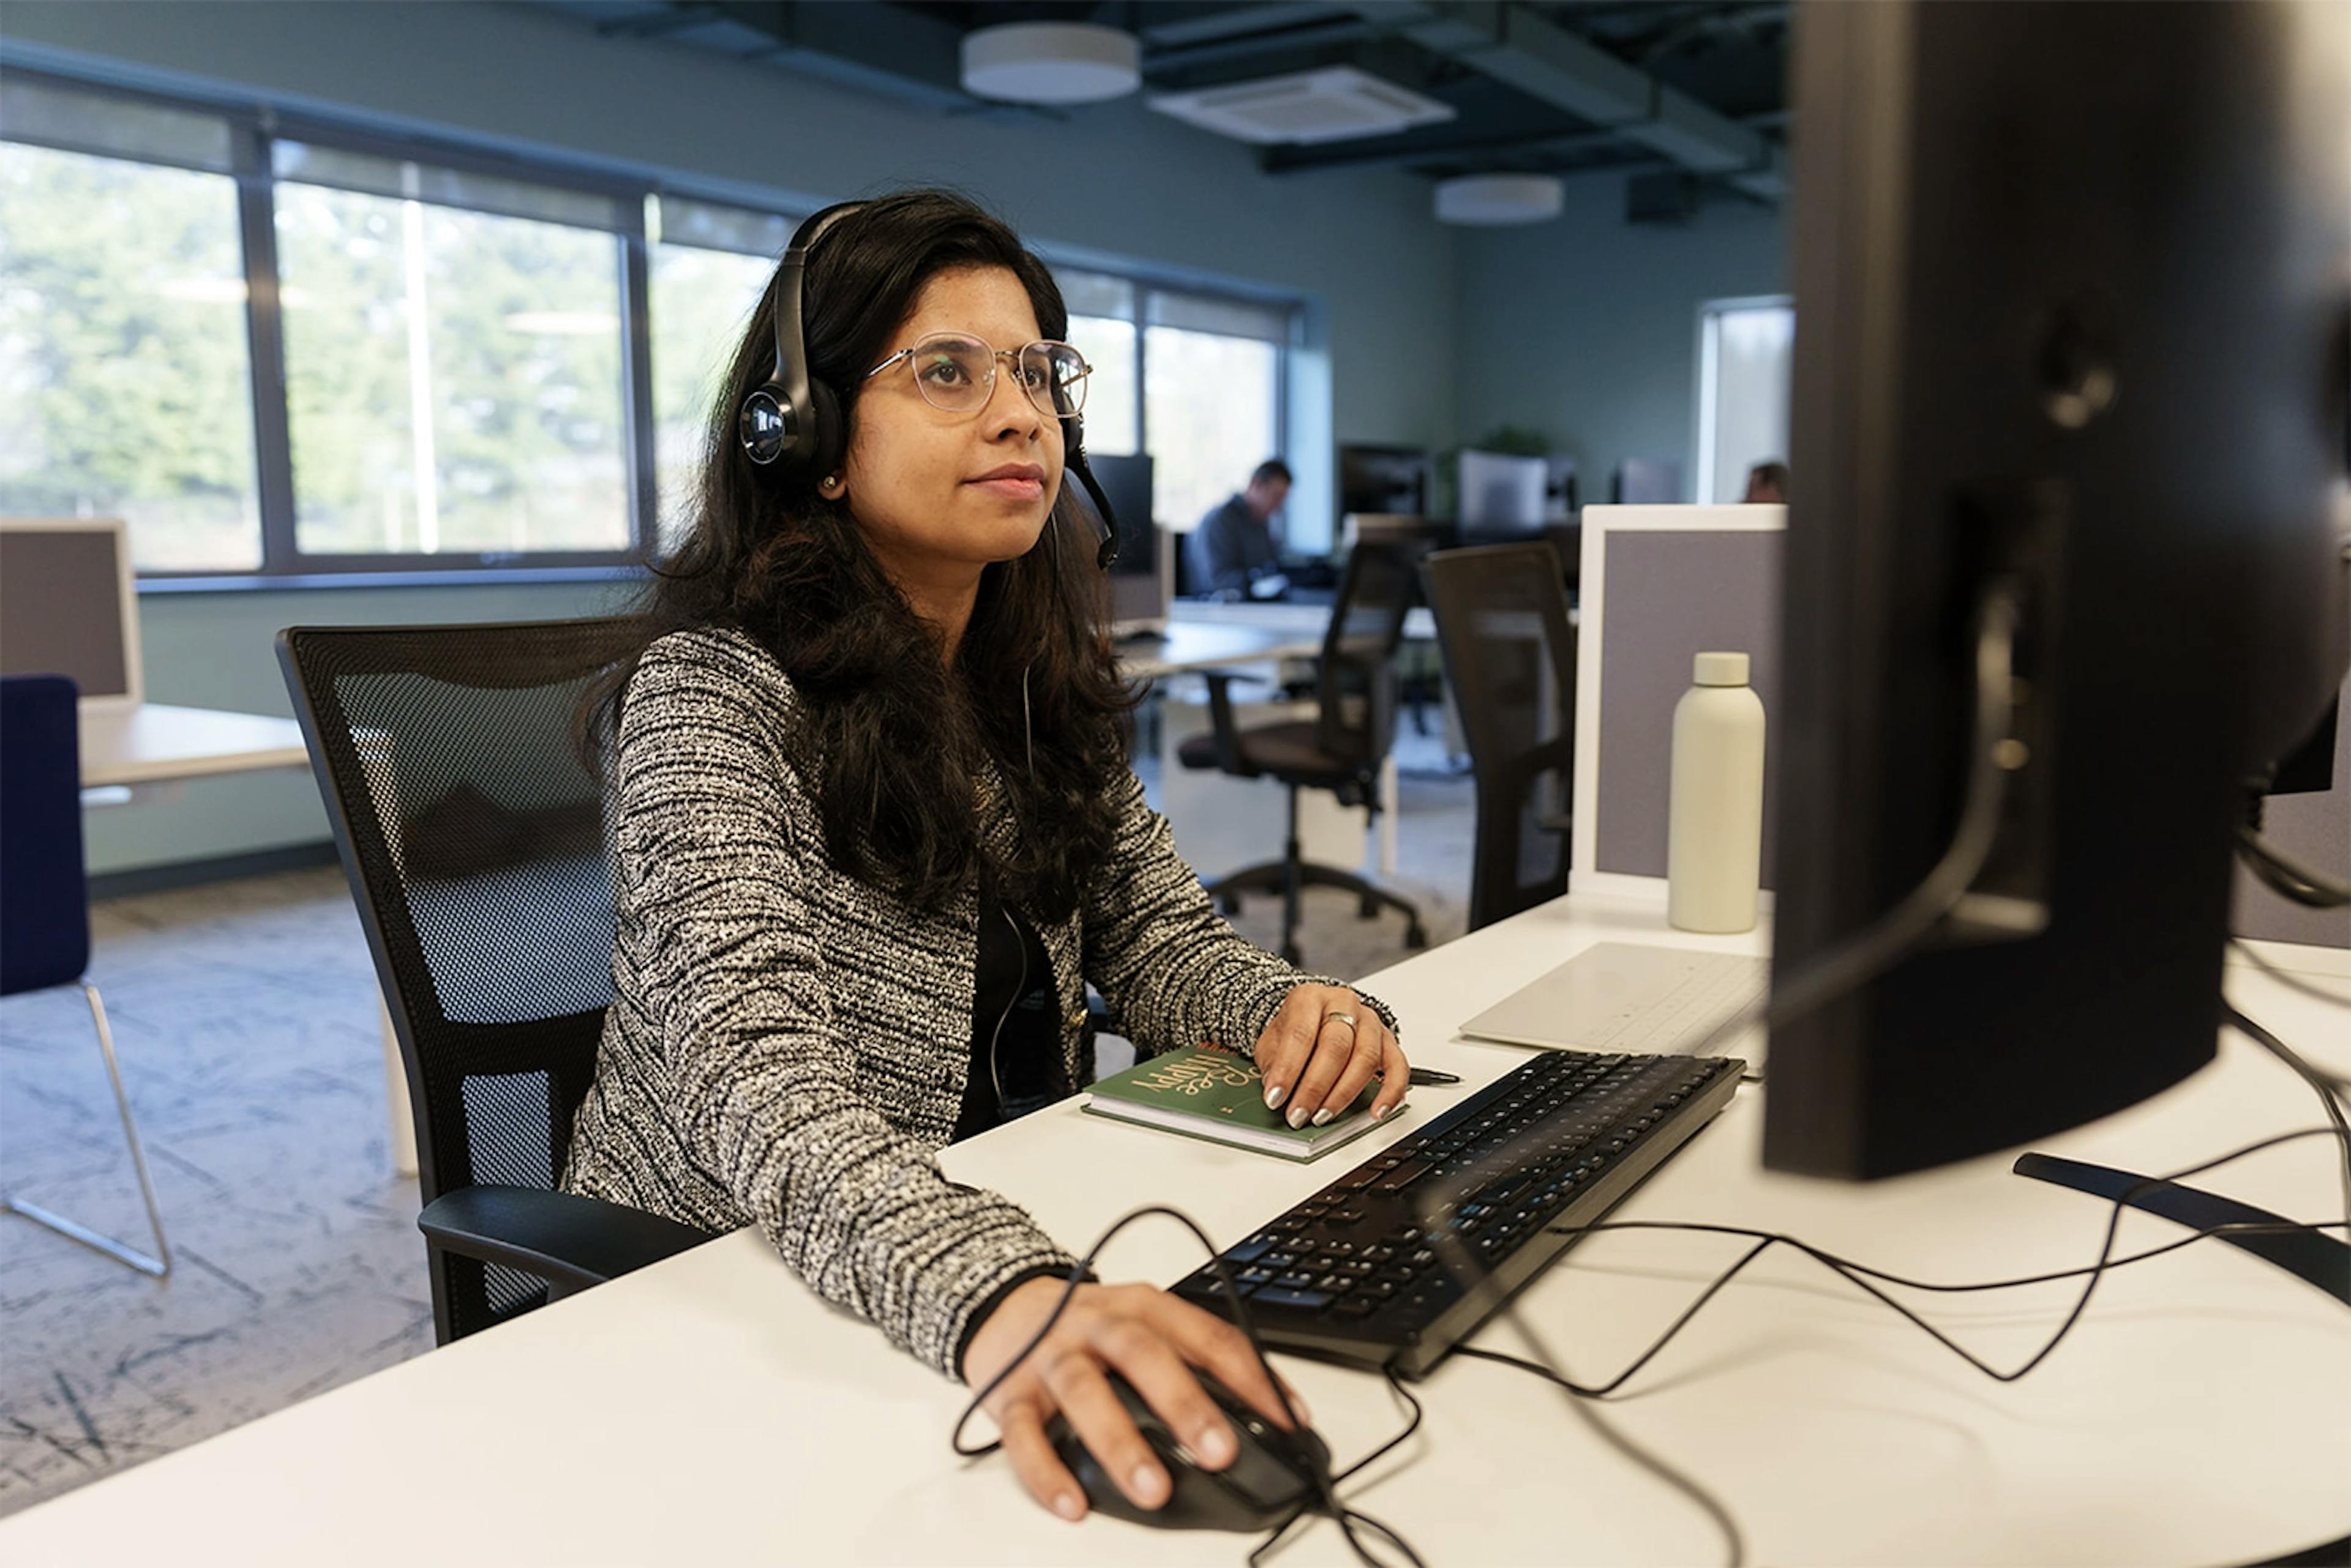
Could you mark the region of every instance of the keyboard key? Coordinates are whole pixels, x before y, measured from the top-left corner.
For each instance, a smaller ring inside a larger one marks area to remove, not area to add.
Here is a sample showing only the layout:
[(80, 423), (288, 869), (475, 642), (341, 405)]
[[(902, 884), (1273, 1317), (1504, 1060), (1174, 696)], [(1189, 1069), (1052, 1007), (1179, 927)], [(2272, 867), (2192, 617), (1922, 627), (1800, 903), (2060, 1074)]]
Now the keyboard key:
[(1275, 1286), (1270, 1286), (1257, 1291), (1250, 1301), (1253, 1307), (1290, 1308), (1318, 1312), (1333, 1301), (1332, 1293)]

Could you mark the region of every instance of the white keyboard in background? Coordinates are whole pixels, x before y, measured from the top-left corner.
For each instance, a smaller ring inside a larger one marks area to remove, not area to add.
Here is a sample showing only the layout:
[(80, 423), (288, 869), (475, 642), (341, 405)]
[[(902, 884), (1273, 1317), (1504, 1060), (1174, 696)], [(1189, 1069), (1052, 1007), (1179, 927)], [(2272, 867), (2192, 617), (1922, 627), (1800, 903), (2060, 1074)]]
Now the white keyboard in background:
[[(1769, 992), (1769, 959), (1635, 944), (1603, 942), (1560, 966), (1463, 1025), (1460, 1033), (1474, 1038), (1541, 1048), (1670, 1055), (1697, 1049), (1721, 1022), (1759, 1005)], [(1764, 1038), (1761, 1029), (1750, 1026), (1713, 1042), (1707, 1054), (1737, 1054), (1759, 1065)]]

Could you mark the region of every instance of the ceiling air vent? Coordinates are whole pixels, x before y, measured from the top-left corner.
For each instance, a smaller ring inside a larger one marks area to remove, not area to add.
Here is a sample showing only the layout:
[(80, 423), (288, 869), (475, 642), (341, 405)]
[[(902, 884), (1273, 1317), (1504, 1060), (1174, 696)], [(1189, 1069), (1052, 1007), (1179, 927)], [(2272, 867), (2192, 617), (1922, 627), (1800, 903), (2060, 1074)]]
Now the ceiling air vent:
[(1216, 133), (1256, 144), (1314, 144), (1381, 135), (1457, 118), (1456, 109), (1350, 67), (1342, 66), (1182, 93), (1152, 95), (1148, 107)]

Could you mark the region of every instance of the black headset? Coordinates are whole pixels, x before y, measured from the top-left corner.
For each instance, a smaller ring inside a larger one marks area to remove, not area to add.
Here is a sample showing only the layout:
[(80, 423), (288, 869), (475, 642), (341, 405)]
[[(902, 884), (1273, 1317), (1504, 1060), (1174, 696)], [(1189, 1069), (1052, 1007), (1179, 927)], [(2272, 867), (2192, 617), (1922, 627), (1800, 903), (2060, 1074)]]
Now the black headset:
[[(755, 465), (786, 474), (829, 474), (839, 468), (847, 437), (837, 392), (827, 383), (808, 374), (803, 340), (803, 281), (808, 253), (834, 224), (865, 205), (854, 201), (822, 209), (807, 219), (794, 234), (785, 252), (777, 278), (774, 317), (775, 361), (768, 381), (746, 399), (738, 414), (737, 434), (747, 455)], [(1093, 503), (1103, 531), (1096, 565), (1107, 571), (1120, 552), (1117, 522), (1110, 503), (1085, 460), (1081, 418), (1074, 413), (1062, 417), (1065, 438), (1065, 470), (1075, 473)]]

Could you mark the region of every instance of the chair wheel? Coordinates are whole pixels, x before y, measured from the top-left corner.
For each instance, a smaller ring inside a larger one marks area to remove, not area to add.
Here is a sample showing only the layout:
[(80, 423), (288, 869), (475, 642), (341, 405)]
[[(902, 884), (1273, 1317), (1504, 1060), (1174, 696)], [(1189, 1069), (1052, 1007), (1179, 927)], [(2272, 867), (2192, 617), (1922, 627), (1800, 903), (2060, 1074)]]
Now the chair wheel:
[(1240, 897), (1233, 894), (1220, 895), (1217, 901), (1220, 913), (1228, 917), (1238, 916), (1241, 912), (1242, 906)]
[(1359, 900), (1359, 919), (1368, 920), (1376, 918), (1380, 912), (1381, 906), (1377, 899), (1368, 896), (1364, 896)]
[(1424, 950), (1429, 946), (1426, 929), (1416, 923), (1409, 926), (1405, 937), (1405, 946), (1412, 950)]

